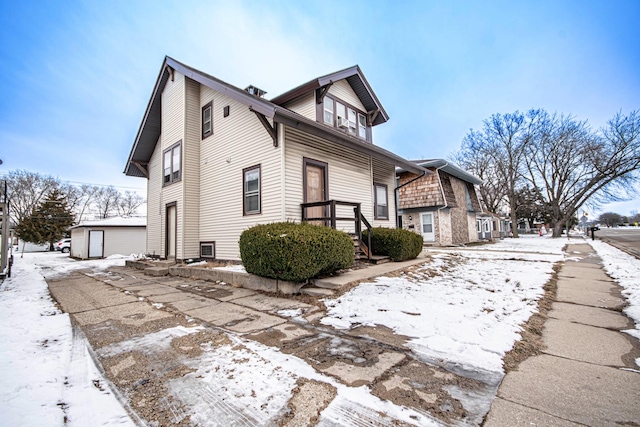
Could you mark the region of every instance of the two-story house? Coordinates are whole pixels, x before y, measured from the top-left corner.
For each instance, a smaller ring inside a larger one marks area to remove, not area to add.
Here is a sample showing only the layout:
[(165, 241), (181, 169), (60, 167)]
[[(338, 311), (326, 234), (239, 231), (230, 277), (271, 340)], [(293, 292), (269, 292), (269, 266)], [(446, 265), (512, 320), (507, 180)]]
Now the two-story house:
[(482, 213), (481, 206), (474, 187), (481, 183), (480, 179), (448, 161), (441, 159), (419, 160), (413, 162), (431, 172), (423, 176), (403, 168), (398, 168), (398, 222), (400, 227), (413, 231), (423, 236), (425, 244), (440, 245), (452, 245), (463, 244), (479, 240), (479, 233), (476, 229), (478, 223), (476, 215)]
[(126, 175), (147, 178), (147, 252), (167, 259), (212, 258), (235, 260), (240, 259), (238, 241), (243, 230), (260, 223), (309, 220), (354, 233), (365, 218), (372, 226), (395, 227), (396, 209), (394, 201), (395, 166), (418, 175), (426, 173), (422, 167), (373, 144), (372, 128), (387, 121), (389, 117), (358, 66), (353, 67), (312, 80), (269, 101), (263, 97), (264, 91), (251, 86), (243, 90), (166, 56), (161, 68), (124, 171)]

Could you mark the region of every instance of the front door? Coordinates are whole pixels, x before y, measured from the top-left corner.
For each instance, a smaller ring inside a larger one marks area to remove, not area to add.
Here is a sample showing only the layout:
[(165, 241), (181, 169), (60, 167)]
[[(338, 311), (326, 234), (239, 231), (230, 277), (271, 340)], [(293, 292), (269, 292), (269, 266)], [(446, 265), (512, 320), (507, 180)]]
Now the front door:
[(433, 223), (433, 212), (427, 213), (421, 213), (422, 232), (423, 240), (426, 242), (431, 242), (435, 241), (435, 235)]
[[(324, 201), (328, 200), (327, 187), (327, 167), (326, 163), (305, 159), (304, 168), (304, 203), (310, 203)], [(327, 216), (327, 207), (318, 207), (306, 208), (306, 218), (322, 218)], [(328, 221), (310, 221), (310, 223), (319, 225), (326, 224)]]
[(89, 249), (88, 258), (102, 258), (104, 255), (103, 247), (104, 245), (104, 231), (100, 230), (89, 230)]
[(172, 204), (167, 206), (166, 211), (166, 255), (166, 259), (175, 259), (176, 255), (176, 240), (177, 242), (176, 233), (176, 224), (177, 220), (176, 211), (176, 205)]

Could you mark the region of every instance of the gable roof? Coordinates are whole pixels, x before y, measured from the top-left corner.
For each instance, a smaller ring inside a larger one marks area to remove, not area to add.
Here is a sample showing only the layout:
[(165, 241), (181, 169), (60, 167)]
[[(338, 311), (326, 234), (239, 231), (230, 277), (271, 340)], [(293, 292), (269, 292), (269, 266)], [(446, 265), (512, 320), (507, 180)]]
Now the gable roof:
[[(199, 83), (231, 98), (245, 105), (251, 110), (275, 121), (317, 136), (400, 167), (420, 175), (426, 171), (420, 166), (389, 151), (319, 123), (265, 99), (256, 97), (241, 89), (166, 56), (161, 68), (123, 173), (130, 176), (146, 177), (144, 170), (152, 155), (161, 132), (161, 93), (174, 70)], [(381, 107), (378, 117), (383, 116), (385, 122), (388, 118), (357, 66), (316, 79), (320, 83), (345, 74), (359, 82), (363, 87), (358, 90), (369, 92), (370, 101)], [(357, 83), (351, 83), (353, 88)], [(356, 70), (356, 74), (349, 74)]]
[(282, 105), (298, 97), (320, 88), (331, 84), (337, 81), (345, 79), (350, 85), (368, 112), (379, 111), (372, 125), (377, 125), (388, 121), (389, 117), (385, 110), (372, 89), (358, 65), (349, 68), (319, 77), (310, 81), (272, 99), (270, 101), (278, 105)]
[[(478, 185), (482, 183), (482, 180), (467, 171), (444, 159), (430, 159), (426, 160), (412, 160), (412, 162), (424, 168), (433, 168), (438, 170), (442, 170), (447, 173), (471, 184)], [(397, 173), (408, 171), (402, 168), (397, 169)]]

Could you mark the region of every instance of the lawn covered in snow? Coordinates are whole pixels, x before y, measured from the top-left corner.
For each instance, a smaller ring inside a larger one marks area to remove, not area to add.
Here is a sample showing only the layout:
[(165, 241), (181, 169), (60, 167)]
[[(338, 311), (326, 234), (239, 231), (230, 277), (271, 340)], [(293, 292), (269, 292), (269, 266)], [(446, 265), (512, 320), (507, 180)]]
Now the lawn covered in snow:
[[(50, 296), (43, 274), (52, 275), (65, 273), (77, 268), (86, 268), (89, 264), (73, 261), (64, 253), (25, 253), (23, 258), (16, 254), (11, 278), (5, 279), (0, 286), (0, 340), (0, 364), (2, 371), (0, 378), (0, 411), (3, 426), (85, 426), (112, 425), (135, 426), (126, 412), (112, 393), (90, 357), (84, 339), (73, 335), (69, 315), (60, 311)], [(109, 259), (91, 262), (92, 266), (124, 265), (123, 259)]]
[(410, 337), (409, 345), (418, 358), (430, 363), (441, 364), (450, 368), (485, 373), (495, 378), (502, 375), (502, 359), (520, 337), (521, 326), (537, 309), (537, 303), (543, 294), (543, 286), (552, 277), (554, 264), (564, 259), (562, 249), (567, 239), (552, 239), (548, 237), (526, 236), (518, 239), (506, 239), (495, 244), (460, 250), (440, 250), (429, 252), (433, 260), (399, 277), (380, 277), (369, 283), (363, 283), (338, 298), (324, 300), (328, 310), (321, 323), (346, 330), (360, 325), (384, 325), (403, 335)]

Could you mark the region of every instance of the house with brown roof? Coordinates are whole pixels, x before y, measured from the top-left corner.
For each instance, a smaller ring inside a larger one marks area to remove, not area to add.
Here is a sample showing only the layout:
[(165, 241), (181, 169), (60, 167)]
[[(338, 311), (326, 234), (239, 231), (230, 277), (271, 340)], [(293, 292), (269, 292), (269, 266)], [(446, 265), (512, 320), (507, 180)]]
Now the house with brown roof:
[(478, 241), (480, 237), (476, 215), (483, 212), (474, 187), (481, 183), (480, 179), (444, 159), (414, 160), (415, 164), (427, 169), (430, 173), (423, 175), (399, 167), (397, 171), (398, 181), (398, 226), (422, 235), (425, 244), (436, 245), (455, 245)]
[(356, 234), (367, 226), (395, 227), (396, 207), (394, 202), (395, 168), (399, 167), (417, 176), (427, 173), (424, 168), (373, 144), (373, 128), (386, 122), (389, 117), (359, 67), (355, 66), (314, 79), (270, 100), (264, 98), (264, 91), (253, 86), (241, 89), (166, 56), (163, 62), (125, 167), (126, 175), (147, 179), (147, 252), (167, 259), (212, 258), (235, 260), (240, 258), (238, 240), (243, 230), (258, 224), (282, 221), (312, 221)]

